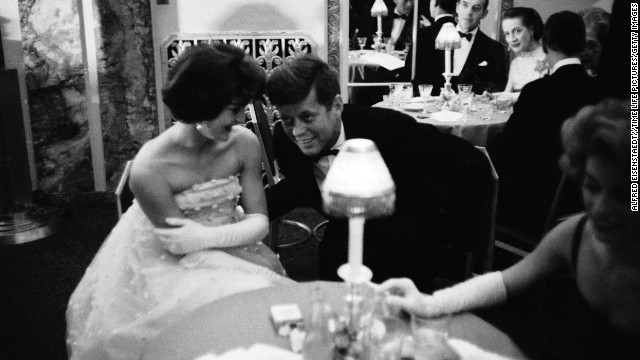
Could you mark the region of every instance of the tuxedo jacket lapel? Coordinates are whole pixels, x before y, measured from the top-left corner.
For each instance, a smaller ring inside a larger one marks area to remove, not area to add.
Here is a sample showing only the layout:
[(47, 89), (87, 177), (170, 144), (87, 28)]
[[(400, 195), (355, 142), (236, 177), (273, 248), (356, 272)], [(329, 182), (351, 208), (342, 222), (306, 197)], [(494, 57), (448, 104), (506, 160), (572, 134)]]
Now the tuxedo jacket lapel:
[[(476, 36), (473, 43), (465, 63), (458, 78), (465, 78), (469, 72), (473, 71), (474, 69), (480, 61), (481, 55), (482, 50), (485, 45), (483, 35), (484, 35), (481, 31), (477, 31), (475, 36)], [(465, 39), (461, 41), (466, 41)]]

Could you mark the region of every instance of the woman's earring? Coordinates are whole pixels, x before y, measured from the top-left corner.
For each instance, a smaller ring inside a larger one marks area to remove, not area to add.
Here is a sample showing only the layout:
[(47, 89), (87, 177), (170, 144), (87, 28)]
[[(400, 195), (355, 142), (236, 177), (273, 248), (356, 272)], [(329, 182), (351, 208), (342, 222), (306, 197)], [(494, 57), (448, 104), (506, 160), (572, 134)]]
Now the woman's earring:
[(197, 123), (196, 125), (196, 129), (199, 131), (201, 130), (203, 126), (202, 125), (201, 123)]

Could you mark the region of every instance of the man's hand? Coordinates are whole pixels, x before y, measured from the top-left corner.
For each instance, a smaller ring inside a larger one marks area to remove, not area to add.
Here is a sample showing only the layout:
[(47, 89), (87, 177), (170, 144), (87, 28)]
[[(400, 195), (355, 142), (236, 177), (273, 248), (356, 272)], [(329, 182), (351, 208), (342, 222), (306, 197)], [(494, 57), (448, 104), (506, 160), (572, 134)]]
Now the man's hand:
[(432, 25), (431, 21), (426, 17), (424, 15), (420, 15), (420, 18), (419, 23), (421, 28), (423, 28), (428, 27)]

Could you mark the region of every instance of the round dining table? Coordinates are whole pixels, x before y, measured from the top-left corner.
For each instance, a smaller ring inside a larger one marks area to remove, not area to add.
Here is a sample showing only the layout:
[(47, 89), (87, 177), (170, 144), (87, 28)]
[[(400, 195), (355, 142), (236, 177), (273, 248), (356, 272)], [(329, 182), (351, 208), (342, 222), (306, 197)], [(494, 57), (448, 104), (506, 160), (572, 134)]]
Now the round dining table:
[[(443, 121), (438, 119), (434, 114), (440, 110), (436, 108), (435, 101), (428, 102), (426, 108), (426, 113), (421, 106), (416, 106), (423, 100), (419, 98), (414, 98), (411, 103), (403, 107), (395, 108), (395, 110), (400, 111), (413, 117), (420, 123), (430, 124), (436, 127), (441, 131), (447, 133), (460, 137), (468, 141), (475, 146), (486, 146), (488, 141), (503, 130), (512, 112), (512, 108), (505, 112), (499, 112), (494, 109), (489, 120), (482, 120), (475, 112), (471, 112), (465, 116), (461, 116), (460, 119)], [(383, 102), (379, 102), (371, 106), (379, 107), (392, 108)]]
[[(314, 281), (282, 286), (265, 288), (241, 293), (216, 300), (198, 308), (180, 320), (166, 328), (156, 337), (147, 344), (142, 359), (151, 360), (191, 360), (208, 353), (221, 354), (229, 350), (241, 347), (248, 348), (257, 343), (265, 344), (289, 350), (291, 349), (289, 337), (279, 335), (271, 320), (271, 306), (285, 304), (297, 304), (306, 322), (311, 314), (311, 293), (315, 288), (320, 287), (327, 301), (335, 311), (343, 311), (348, 288), (345, 283), (335, 282)], [(526, 359), (526, 357), (509, 337), (487, 322), (470, 313), (461, 313), (452, 316), (449, 333), (450, 338), (463, 340), (487, 351), (512, 359)]]

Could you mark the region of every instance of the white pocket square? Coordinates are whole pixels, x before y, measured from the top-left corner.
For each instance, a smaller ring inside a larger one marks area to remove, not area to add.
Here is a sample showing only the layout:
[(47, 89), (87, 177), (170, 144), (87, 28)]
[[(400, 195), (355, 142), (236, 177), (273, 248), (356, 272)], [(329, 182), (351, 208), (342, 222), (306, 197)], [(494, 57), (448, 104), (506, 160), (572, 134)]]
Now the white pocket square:
[(483, 67), (488, 65), (489, 64), (485, 61), (482, 62), (477, 65)]

